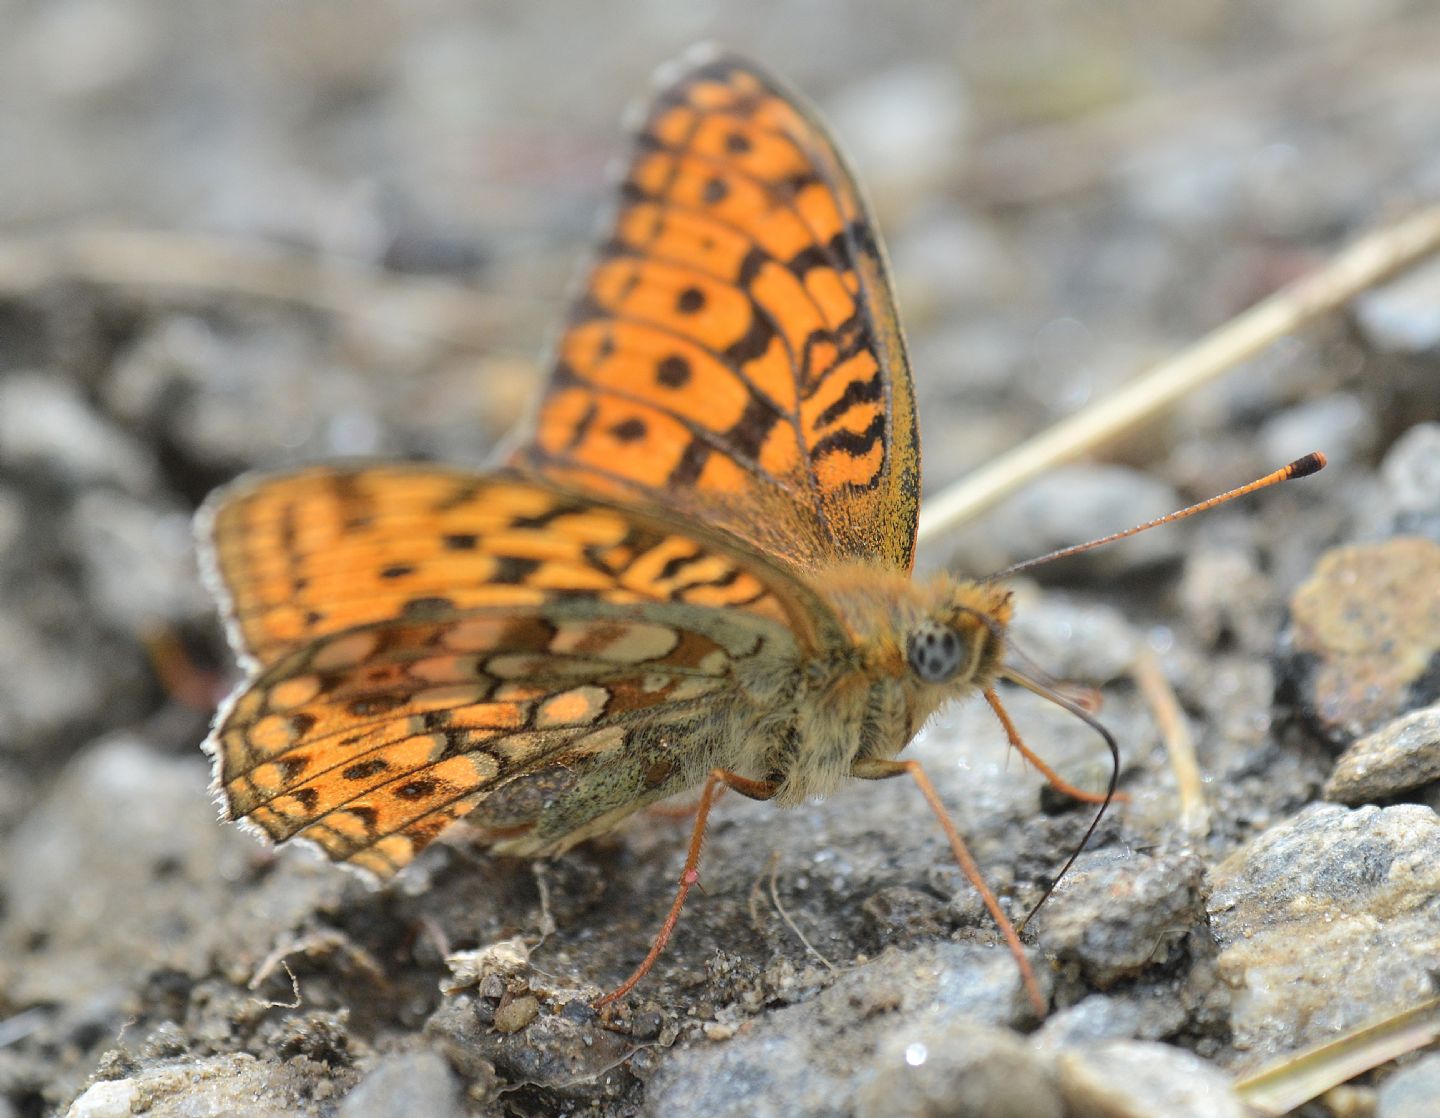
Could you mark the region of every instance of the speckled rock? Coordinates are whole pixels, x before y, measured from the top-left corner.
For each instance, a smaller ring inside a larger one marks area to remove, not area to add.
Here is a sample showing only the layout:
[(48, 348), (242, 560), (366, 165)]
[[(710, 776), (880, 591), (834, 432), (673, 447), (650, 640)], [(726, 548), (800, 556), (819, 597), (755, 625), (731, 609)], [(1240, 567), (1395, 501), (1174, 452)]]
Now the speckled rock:
[(1440, 778), (1440, 706), (1431, 706), (1404, 715), (1350, 745), (1338, 760), (1324, 788), (1325, 798), (1352, 805), (1395, 796)]
[(1071, 1118), (1219, 1118), (1245, 1118), (1246, 1110), (1232, 1089), (1228, 1077), (1190, 1052), (1164, 1045), (1135, 1041), (1112, 1041), (1097, 1046), (1066, 1051), (1058, 1057), (1059, 1083)]
[(1059, 593), (1036, 594), (1033, 587), (1016, 589), (1017, 612), (1009, 636), (1025, 654), (1058, 679), (1099, 686), (1125, 675), (1133, 662), (1139, 647), (1139, 635), (1120, 609), (1079, 602)]
[(1164, 966), (1183, 945), (1186, 933), (1206, 918), (1203, 900), (1204, 864), (1194, 854), (1180, 853), (1149, 856), (1122, 849), (1082, 854), (1035, 918), (1037, 940), (1043, 952), (1078, 966), (1089, 982), (1102, 990), (1151, 966)]
[(126, 1118), (140, 1112), (152, 1118), (193, 1118), (198, 1115), (226, 1115), (235, 1118), (327, 1118), (335, 1113), (335, 1101), (359, 1076), (354, 1072), (299, 1058), (280, 1063), (265, 1062), (244, 1053), (153, 1066), (129, 1078), (97, 1082), (80, 1095), (65, 1113), (65, 1118)]
[(447, 1062), (435, 1052), (417, 1051), (387, 1057), (378, 1062), (343, 1100), (338, 1118), (409, 1118), (422, 1115), (426, 1118), (450, 1118), (461, 1114), (458, 1083)]
[(267, 877), (262, 896), (237, 894), (232, 885), (263, 852), (249, 835), (218, 823), (207, 789), (209, 768), (199, 754), (169, 759), (131, 736), (103, 740), (75, 760), (47, 798), (32, 810), (15, 834), (4, 884), (11, 902), (0, 925), (0, 978), (13, 1004), (68, 999), (83, 990), (90, 995), (124, 988), (138, 980), (133, 961), (199, 975), (213, 967), (217, 956), (237, 952), (239, 965), (258, 966), (284, 927), (354, 885), (306, 858), (285, 861), (297, 870)]
[(954, 1115), (985, 1115), (989, 1118), (1062, 1118), (1063, 1108), (1049, 1060), (1011, 1032), (960, 1022), (952, 1022), (939, 1026), (904, 1026), (886, 1039), (872, 1060), (858, 1071), (853, 1113), (859, 1118), (949, 1118)]
[[(1031, 1016), (1013, 959), (1002, 949), (940, 942), (910, 951), (891, 950), (844, 976), (815, 999), (774, 1012), (721, 1046), (694, 1046), (673, 1054), (648, 1084), (644, 1114), (653, 1118), (749, 1118), (820, 1118), (837, 1114), (837, 1100), (851, 1100), (856, 1083), (878, 1073), (887, 1056), (876, 1055), (902, 1021), (917, 1037), (942, 1035), (955, 1024), (1002, 1024), (1023, 1022)], [(1016, 1086), (1021, 1098), (1032, 1099), (1028, 1083)], [(923, 1107), (927, 1088), (916, 1095), (915, 1107)], [(1047, 977), (1043, 969), (1037, 974), (1043, 985)]]
[(1404, 537), (1331, 549), (1316, 565), (1313, 574), (1292, 596), (1292, 647), (1303, 658), (1295, 669), (1300, 678), (1301, 698), (1310, 716), (1329, 737), (1342, 742), (1374, 730), (1418, 700), (1434, 699), (1440, 680), (1426, 681), (1426, 672), (1440, 647), (1440, 543), (1416, 537)]
[(1232, 640), (1244, 650), (1267, 654), (1271, 652), (1283, 605), (1274, 593), (1273, 583), (1260, 568), (1255, 556), (1236, 549), (1201, 547), (1187, 555), (1178, 589), (1179, 600), (1187, 626), (1206, 645), (1212, 647), (1224, 640)]
[(1433, 995), (1433, 960), (1440, 951), (1440, 915), (1432, 901), (1440, 890), (1440, 820), (1430, 808), (1414, 805), (1351, 808), (1314, 804), (1246, 844), (1213, 872), (1209, 911), (1221, 951), (1217, 962), (1221, 977), (1233, 990), (1231, 1021), (1235, 1045), (1251, 1064), (1323, 1039)]
[[(551, 1005), (542, 1014), (538, 999), (528, 994), (511, 1000), (487, 997), (483, 985), (481, 991), (445, 999), (426, 1024), (426, 1035), (443, 1046), (468, 1079), (493, 1080), (496, 1072), (511, 1082), (539, 1088), (555, 1099), (580, 1100), (601, 1096), (616, 1099), (636, 1096), (637, 1078), (622, 1064), (636, 1047), (629, 1037), (601, 1026), (598, 1015), (579, 999), (565, 1005)], [(505, 1006), (525, 1004), (507, 1020), (495, 1011), (497, 1002)]]
[(1129, 997), (1111, 994), (1091, 994), (1075, 1004), (1053, 1012), (1034, 1035), (1034, 1043), (1049, 1048), (1081, 1047), (1112, 1039), (1159, 1039), (1174, 1034), (1184, 1022), (1186, 1009), (1181, 1000), (1172, 994), (1146, 997)]

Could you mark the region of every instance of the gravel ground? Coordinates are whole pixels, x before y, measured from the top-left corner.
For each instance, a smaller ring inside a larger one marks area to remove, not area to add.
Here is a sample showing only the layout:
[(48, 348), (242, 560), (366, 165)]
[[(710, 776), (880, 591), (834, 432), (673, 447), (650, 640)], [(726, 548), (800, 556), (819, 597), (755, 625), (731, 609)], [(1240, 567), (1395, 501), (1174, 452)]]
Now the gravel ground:
[[(1295, 1049), (1434, 996), (1440, 937), (1440, 263), (1418, 270), (1277, 347), (1087, 464), (1060, 470), (923, 554), (921, 566), (986, 571), (1242, 482), (1315, 448), (1331, 456), (1326, 473), (1018, 581), (1015, 641), (1051, 674), (1101, 690), (1127, 794), (1025, 935), (1052, 1009), (1037, 1021), (1008, 955), (912, 786), (864, 785), (788, 813), (731, 797), (716, 813), (698, 894), (665, 957), (612, 1021), (586, 1007), (641, 957), (668, 904), (688, 825), (658, 815), (536, 867), (443, 843), (378, 893), (301, 851), (273, 852), (216, 819), (198, 743), (234, 669), (194, 569), (188, 517), (210, 488), (242, 471), (355, 454), (481, 462), (525, 407), (543, 375), (538, 357), (606, 194), (605, 164), (624, 149), (617, 122), (657, 64), (704, 37), (750, 53), (814, 97), (861, 170), (890, 246), (917, 377), (929, 492), (1070, 413), (1331, 255), (1348, 239), (1440, 193), (1440, 22), (1424, 2), (1201, 0), (1121, 9), (1080, 3), (618, 5), (188, 4), (175, 0), (59, 0), (11, 5), (0, 50), (0, 704), (0, 1116), (221, 1115), (1240, 1115), (1232, 1078)], [(982, 703), (951, 709), (914, 744), (1007, 909), (1028, 912), (1090, 820), (1018, 763)], [(1076, 784), (1103, 786), (1107, 760), (1088, 728), (1021, 694), (1012, 710), (1029, 743)], [(1423, 1115), (1438, 1071), (1434, 1055), (1376, 1073), (1304, 1114)], [(1202, 798), (1182, 800), (1153, 705), (1135, 678), (1146, 661), (1170, 681), (1200, 762)], [(444, 959), (468, 951), (465, 981)]]

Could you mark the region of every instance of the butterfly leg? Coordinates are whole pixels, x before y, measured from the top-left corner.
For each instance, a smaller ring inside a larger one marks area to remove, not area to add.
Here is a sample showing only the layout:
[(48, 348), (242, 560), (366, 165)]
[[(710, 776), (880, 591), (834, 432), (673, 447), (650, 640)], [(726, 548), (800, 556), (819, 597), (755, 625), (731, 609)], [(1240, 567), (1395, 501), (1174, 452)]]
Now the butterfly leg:
[(1014, 926), (985, 882), (977, 865), (950, 818), (931, 781), (918, 761), (900, 761), (880, 759), (865, 759), (857, 762), (851, 769), (851, 775), (859, 779), (876, 780), (908, 775), (915, 781), (938, 820), (950, 844), (953, 853), (964, 874), (981, 897), (1016, 960), (1028, 995), (1038, 1015), (1043, 1018), (1046, 1014), (1047, 1004)]
[(778, 785), (772, 782), (750, 779), (724, 769), (711, 770), (702, 789), (687, 856), (679, 882), (679, 887), (669, 912), (647, 955), (635, 970), (619, 987), (595, 1001), (592, 1006), (597, 1009), (622, 997), (635, 987), (651, 969), (663, 951), (677, 923), (688, 892), (699, 882), (698, 867), (709, 813), (720, 793), (728, 787), (754, 800), (768, 800), (778, 792)]
[[(699, 809), (700, 801), (697, 799), (675, 804), (664, 802), (653, 804), (646, 810), (652, 816), (669, 820), (678, 820), (691, 819)], [(716, 795), (723, 794), (723, 786)]]
[[(1016, 749), (1026, 761), (1036, 768), (1057, 791), (1081, 802), (1095, 804), (1105, 804), (1109, 802), (1105, 793), (1093, 793), (1077, 788), (1066, 781), (1024, 743), (1008, 713), (1001, 703), (992, 686), (984, 691), (984, 697), (1002, 726), (1010, 745)], [(1124, 793), (1116, 793), (1113, 799), (1123, 802), (1129, 799)]]

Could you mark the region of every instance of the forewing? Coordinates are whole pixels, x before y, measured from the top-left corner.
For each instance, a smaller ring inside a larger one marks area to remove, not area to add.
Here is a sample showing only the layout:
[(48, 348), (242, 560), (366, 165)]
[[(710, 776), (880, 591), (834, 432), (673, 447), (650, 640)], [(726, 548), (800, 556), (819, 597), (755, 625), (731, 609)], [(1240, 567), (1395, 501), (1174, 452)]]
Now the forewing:
[(918, 501), (918, 449), (909, 369), (882, 251), (857, 187), (822, 125), (789, 93), (744, 61), (714, 57), (689, 67), (660, 93), (639, 131), (615, 220), (560, 339), (555, 367), (530, 441), (514, 458), (525, 467), (593, 492), (643, 498), (727, 529), (794, 566), (811, 567), (839, 558), (862, 559), (905, 571), (911, 566)]
[(237, 652), (251, 669), (266, 666), (315, 641), (363, 625), (400, 619), (416, 621), (478, 608), (538, 609), (556, 601), (590, 600), (614, 604), (660, 602), (730, 609), (788, 624), (809, 645), (836, 631), (830, 612), (810, 591), (743, 545), (633, 509), (614, 507), (558, 491), (551, 484), (505, 474), (489, 475), (422, 465), (368, 464), (243, 479), (213, 496), (197, 520), (203, 561)]
[[(240, 691), (220, 717), (208, 744), (216, 762), (216, 783), (231, 817), (248, 821), (278, 843), (294, 838), (314, 842), (332, 858), (386, 879), (455, 821), (473, 812), (482, 835), (528, 853), (563, 848), (604, 814), (623, 814), (661, 793), (683, 739), (660, 730), (689, 731), (736, 695), (736, 673), (748, 661), (794, 651), (787, 628), (753, 615), (686, 605), (652, 605), (639, 610), (596, 602), (560, 602), (540, 608), (441, 609), (425, 619), (393, 620), (334, 633), (278, 659)], [(618, 801), (603, 788), (538, 834), (549, 806), (603, 762), (611, 775), (634, 772), (633, 786)]]

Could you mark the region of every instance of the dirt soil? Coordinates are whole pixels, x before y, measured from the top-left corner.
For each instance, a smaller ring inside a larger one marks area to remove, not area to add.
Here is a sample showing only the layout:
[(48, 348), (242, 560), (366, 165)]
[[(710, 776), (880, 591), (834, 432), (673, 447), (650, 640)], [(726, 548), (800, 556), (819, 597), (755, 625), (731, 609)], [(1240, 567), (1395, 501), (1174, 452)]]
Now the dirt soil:
[[(189, 516), (212, 487), (244, 471), (357, 455), (483, 463), (543, 381), (542, 349), (607, 196), (606, 163), (625, 150), (619, 119), (658, 64), (707, 37), (754, 56), (815, 99), (868, 184), (893, 261), (919, 392), (926, 490), (933, 493), (1440, 192), (1440, 19), (1420, 0), (1100, 6), (1081, 3), (624, 5), (189, 4), (176, 0), (69, 0), (12, 5), (0, 43), (0, 732), (0, 1118), (122, 1115), (1240, 1115), (1231, 1079), (1295, 1049), (1433, 996), (1440, 939), (1440, 729), (1440, 263), (1417, 271), (1280, 345), (1089, 462), (1060, 470), (924, 552), (919, 566), (979, 572), (1121, 527), (1324, 449), (1328, 471), (1018, 581), (1015, 644), (1049, 675), (1099, 690), (1130, 802), (1113, 809), (1024, 937), (1052, 1007), (1042, 1023), (1027, 1005), (1014, 964), (913, 785), (867, 783), (790, 812), (729, 797), (714, 817), (698, 893), (654, 973), (606, 1019), (586, 1003), (630, 972), (663, 919), (684, 854), (688, 822), (653, 813), (560, 859), (534, 865), (443, 842), (379, 892), (303, 851), (273, 851), (216, 818), (199, 741), (236, 671), (195, 570)], [(1092, 812), (1044, 788), (978, 700), (946, 712), (913, 744), (1006, 909), (1025, 914), (1082, 837)], [(1076, 785), (1103, 788), (1109, 755), (1085, 724), (1023, 693), (1006, 696), (1027, 742)], [(1363, 1078), (1350, 1097), (1385, 1118), (1425, 1113), (1419, 1075), (1440, 1078), (1432, 1058)], [(1148, 665), (1178, 697), (1178, 722), (1138, 680)], [(1188, 732), (1202, 780), (1187, 785), (1172, 746)], [(1368, 751), (1326, 784), (1340, 752), (1360, 740)]]

